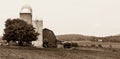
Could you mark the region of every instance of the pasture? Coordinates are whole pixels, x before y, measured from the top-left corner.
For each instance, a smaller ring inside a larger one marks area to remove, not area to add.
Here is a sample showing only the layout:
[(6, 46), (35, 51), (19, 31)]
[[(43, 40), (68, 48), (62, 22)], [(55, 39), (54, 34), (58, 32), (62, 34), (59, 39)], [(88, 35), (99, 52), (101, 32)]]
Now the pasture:
[(108, 51), (104, 50), (106, 51), (89, 50), (77, 49), (73, 50), (75, 49), (65, 49), (51, 48), (40, 48), (42, 49), (38, 48), (24, 47), (19, 48), (21, 47), (8, 47), (0, 46), (0, 59), (118, 59), (120, 58), (119, 54), (120, 56), (120, 52)]
[(70, 42), (77, 43), (79, 47), (80, 46), (89, 46), (89, 47), (93, 45), (97, 46), (100, 45), (104, 48), (115, 48), (120, 49), (120, 43), (110, 42), (98, 42), (86, 41), (64, 41), (66, 42)]

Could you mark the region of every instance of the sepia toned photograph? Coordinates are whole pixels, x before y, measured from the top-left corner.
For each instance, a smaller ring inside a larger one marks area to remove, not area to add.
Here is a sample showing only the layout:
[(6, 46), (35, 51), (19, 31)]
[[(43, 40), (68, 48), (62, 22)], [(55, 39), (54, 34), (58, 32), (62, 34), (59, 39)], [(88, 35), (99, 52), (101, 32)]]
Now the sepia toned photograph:
[(0, 59), (120, 59), (120, 0), (0, 0)]

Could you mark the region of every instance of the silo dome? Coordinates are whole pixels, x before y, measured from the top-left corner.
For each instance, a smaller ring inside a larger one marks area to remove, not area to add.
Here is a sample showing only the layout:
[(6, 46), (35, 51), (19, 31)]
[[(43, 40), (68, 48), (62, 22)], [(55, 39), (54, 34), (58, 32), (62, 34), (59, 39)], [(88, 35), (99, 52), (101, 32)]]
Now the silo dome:
[(21, 8), (20, 15), (20, 19), (28, 23), (28, 24), (32, 24), (32, 9), (29, 5), (25, 5)]
[(26, 5), (22, 7), (20, 13), (32, 13), (32, 8), (28, 5)]

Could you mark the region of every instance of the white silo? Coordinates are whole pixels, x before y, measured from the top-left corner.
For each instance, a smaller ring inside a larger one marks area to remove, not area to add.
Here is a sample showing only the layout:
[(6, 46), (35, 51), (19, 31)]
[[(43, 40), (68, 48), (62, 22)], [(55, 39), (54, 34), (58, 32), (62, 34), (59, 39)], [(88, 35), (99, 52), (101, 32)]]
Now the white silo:
[(43, 21), (41, 20), (32, 20), (32, 8), (30, 6), (26, 5), (22, 7), (20, 13), (20, 19), (28, 23), (29, 24), (34, 25), (32, 26), (36, 29), (34, 30), (40, 34), (38, 37), (38, 40), (34, 41), (32, 41), (33, 46), (41, 48), (43, 48), (43, 36), (42, 32), (43, 26)]
[(32, 24), (32, 8), (30, 6), (26, 5), (22, 7), (20, 13), (20, 19), (21, 19), (28, 23), (28, 24)]
[(38, 40), (37, 41), (33, 41), (32, 43), (35, 47), (42, 48), (43, 48), (43, 21), (41, 20), (34, 20), (33, 23), (34, 28), (35, 26), (35, 31), (39, 33)]

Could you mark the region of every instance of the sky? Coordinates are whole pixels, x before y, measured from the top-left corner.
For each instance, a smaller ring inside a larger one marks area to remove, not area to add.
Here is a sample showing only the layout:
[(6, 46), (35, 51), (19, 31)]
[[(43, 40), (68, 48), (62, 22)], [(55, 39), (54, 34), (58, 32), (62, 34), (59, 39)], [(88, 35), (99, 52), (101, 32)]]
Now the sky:
[(93, 36), (104, 36), (115, 35), (120, 34), (120, 0), (0, 0), (0, 35), (3, 35), (4, 31), (3, 32), (5, 21), (9, 18), (19, 18), (19, 13), (22, 7), (22, 6), (26, 5), (26, 4), (31, 6), (33, 11), (33, 20), (36, 19), (43, 20), (44, 24), (43, 28), (48, 28), (52, 30), (53, 30), (56, 35), (67, 34), (79, 34)]

